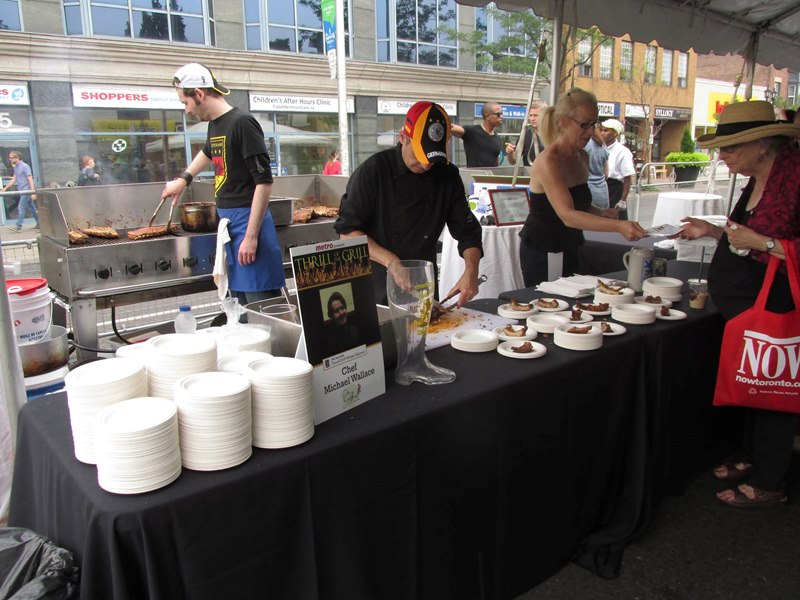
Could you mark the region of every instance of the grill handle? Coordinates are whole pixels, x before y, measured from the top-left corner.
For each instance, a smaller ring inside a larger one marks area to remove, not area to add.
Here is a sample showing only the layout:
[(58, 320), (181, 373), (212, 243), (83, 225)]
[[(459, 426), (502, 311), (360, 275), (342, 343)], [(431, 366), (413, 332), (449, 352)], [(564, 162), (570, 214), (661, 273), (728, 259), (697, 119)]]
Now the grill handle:
[(85, 288), (76, 290), (76, 294), (84, 298), (95, 298), (111, 296), (128, 293), (152, 290), (170, 286), (196, 282), (206, 281), (213, 278), (212, 274), (184, 277), (177, 279), (161, 280), (149, 283), (128, 285), (112, 288), (104, 288), (100, 289), (92, 288)]

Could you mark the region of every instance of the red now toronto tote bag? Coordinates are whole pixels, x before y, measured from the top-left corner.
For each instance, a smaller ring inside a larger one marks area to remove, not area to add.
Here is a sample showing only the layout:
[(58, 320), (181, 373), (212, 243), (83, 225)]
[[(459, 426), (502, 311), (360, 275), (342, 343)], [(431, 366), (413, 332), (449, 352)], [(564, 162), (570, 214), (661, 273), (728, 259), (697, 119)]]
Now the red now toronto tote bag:
[(766, 310), (767, 298), (781, 260), (775, 257), (770, 260), (761, 290), (753, 307), (733, 318), (727, 323), (724, 331), (714, 401), (714, 406), (733, 405), (785, 412), (800, 413), (800, 287), (794, 242), (780, 240), (786, 255), (787, 272), (795, 308), (786, 314), (773, 313)]

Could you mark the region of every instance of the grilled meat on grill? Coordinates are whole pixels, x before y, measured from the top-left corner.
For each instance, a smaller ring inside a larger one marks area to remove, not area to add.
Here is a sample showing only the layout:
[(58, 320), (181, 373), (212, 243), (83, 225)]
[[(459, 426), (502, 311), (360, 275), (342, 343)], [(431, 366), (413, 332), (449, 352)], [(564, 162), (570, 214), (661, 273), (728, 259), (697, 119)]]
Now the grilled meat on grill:
[(178, 225), (174, 224), (170, 226), (169, 233), (166, 225), (145, 227), (129, 231), (127, 234), (128, 238), (132, 240), (140, 240), (159, 237), (178, 230)]
[(94, 226), (92, 227), (79, 228), (81, 232), (89, 236), (110, 239), (116, 239), (120, 237), (118, 233), (113, 227)]

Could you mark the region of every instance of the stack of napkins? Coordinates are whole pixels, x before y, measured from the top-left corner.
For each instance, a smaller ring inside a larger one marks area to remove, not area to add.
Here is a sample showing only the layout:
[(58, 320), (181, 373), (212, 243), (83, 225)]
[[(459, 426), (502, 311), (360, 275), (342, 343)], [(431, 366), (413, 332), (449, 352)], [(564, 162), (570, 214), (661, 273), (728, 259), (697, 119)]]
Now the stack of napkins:
[(551, 282), (542, 282), (536, 287), (537, 291), (572, 298), (579, 298), (593, 295), (598, 279), (609, 285), (623, 285), (626, 283), (610, 279), (595, 276), (579, 275), (574, 275), (569, 277), (563, 277)]

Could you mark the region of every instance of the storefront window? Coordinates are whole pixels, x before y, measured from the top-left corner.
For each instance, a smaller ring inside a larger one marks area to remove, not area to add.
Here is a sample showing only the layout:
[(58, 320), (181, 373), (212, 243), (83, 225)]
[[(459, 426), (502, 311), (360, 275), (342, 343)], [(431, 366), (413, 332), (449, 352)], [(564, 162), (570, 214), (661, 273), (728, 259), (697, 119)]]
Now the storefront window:
[(19, 1), (17, 0), (0, 0), (0, 30), (11, 31), (22, 31)]
[[(214, 22), (213, 5), (211, 0), (171, 0), (163, 3), (155, 0), (63, 0), (67, 35), (86, 35), (118, 37), (167, 41), (206, 45), (214, 45)], [(84, 31), (83, 23), (88, 23), (91, 31)]]
[(277, 175), (291, 175), (321, 173), (327, 158), (331, 151), (339, 147), (339, 136), (338, 115), (332, 114), (276, 112), (272, 113), (254, 113), (261, 125), (268, 142), (268, 147)]
[[(136, 183), (168, 180), (183, 170), (187, 164), (187, 151), (190, 158), (205, 142), (205, 123), (188, 124), (185, 128), (181, 111), (110, 109), (76, 109), (74, 113), (78, 154), (77, 160), (87, 154), (94, 158), (103, 184)], [(76, 180), (79, 170), (76, 162)], [(187, 142), (191, 148), (187, 150)]]
[[(263, 50), (322, 55), (325, 54), (322, 24), (321, 3), (317, 0), (313, 2), (306, 0), (244, 0), (246, 46), (248, 50)], [(344, 1), (344, 25), (346, 40), (345, 44), (346, 56), (350, 57), (349, 42), (349, 1)]]
[(457, 29), (457, 12), (455, 0), (377, 0), (376, 9), (378, 61), (457, 67), (457, 42), (446, 31)]

